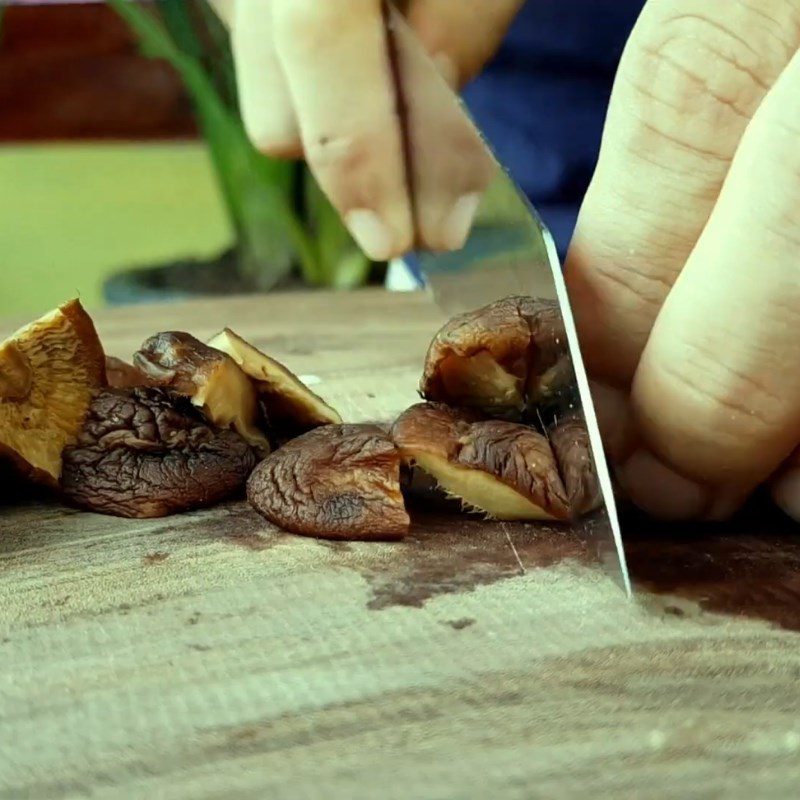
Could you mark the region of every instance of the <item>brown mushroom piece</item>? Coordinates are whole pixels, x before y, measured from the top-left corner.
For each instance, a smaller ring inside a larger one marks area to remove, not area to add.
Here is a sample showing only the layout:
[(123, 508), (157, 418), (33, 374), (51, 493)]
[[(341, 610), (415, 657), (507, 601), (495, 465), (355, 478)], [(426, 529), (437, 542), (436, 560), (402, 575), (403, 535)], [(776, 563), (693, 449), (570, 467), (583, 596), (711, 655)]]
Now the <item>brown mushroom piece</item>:
[(263, 353), (227, 327), (209, 342), (210, 346), (228, 354), (254, 382), (271, 428), (282, 438), (294, 436), (324, 425), (342, 424), (341, 416), (320, 397), (303, 384), (298, 377), (279, 362)]
[(152, 385), (152, 381), (147, 376), (134, 366), (118, 358), (111, 356), (106, 356), (105, 363), (106, 383), (111, 388), (132, 388)]
[(187, 398), (156, 388), (135, 388), (126, 390), (103, 389), (92, 401), (82, 434), (75, 445), (65, 450), (62, 489), (66, 501), (86, 510), (128, 518), (153, 518), (213, 505), (241, 492), (255, 463), (255, 454), (246, 441), (234, 431), (216, 429)]
[(459, 407), (476, 408), (493, 417), (520, 419), (529, 408), (552, 403), (573, 390), (574, 376), (562, 315), (556, 301), (521, 296), (505, 298), (479, 309), (455, 317), (436, 334), (427, 353), (420, 390), (425, 399)]
[(261, 416), (256, 393), (251, 381), (229, 356), (201, 342), (192, 335), (182, 332), (162, 332), (148, 339), (134, 356), (134, 366), (145, 375), (151, 384), (190, 398), (194, 405), (202, 409), (213, 424), (222, 429), (233, 428), (264, 456), (270, 451), (269, 441), (260, 426)]
[(317, 538), (347, 540), (394, 540), (403, 538), (408, 532), (410, 521), (406, 511), (400, 485), (400, 455), (388, 435), (375, 425), (330, 425), (315, 429), (291, 441), (259, 464), (248, 480), (247, 495), (252, 506), (270, 522), (287, 531)]
[(58, 483), (62, 470), (62, 454), (65, 447), (77, 441), (93, 395), (105, 382), (104, 354), (92, 321), (79, 302), (74, 300), (23, 328), (0, 344), (0, 456), (8, 459), (27, 477), (52, 486)]
[(555, 455), (573, 514), (579, 516), (588, 514), (600, 508), (603, 502), (590, 442), (588, 430), (583, 414), (573, 413), (559, 420), (548, 429), (548, 436)]
[(523, 425), (497, 420), (487, 420), (468, 410), (454, 409), (441, 404), (424, 403), (413, 406), (398, 418), (392, 430), (392, 435), (405, 460), (433, 476), (446, 493), (461, 500), (464, 507), (499, 520), (569, 520), (571, 516), (568, 500), (549, 441), (536, 431)]

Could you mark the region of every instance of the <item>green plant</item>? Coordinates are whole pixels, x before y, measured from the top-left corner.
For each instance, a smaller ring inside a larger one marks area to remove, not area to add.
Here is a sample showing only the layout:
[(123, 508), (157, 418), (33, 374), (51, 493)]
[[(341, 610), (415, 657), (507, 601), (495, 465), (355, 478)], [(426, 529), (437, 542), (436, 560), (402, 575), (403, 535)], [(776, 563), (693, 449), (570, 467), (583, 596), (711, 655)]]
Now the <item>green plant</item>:
[(346, 289), (364, 284), (373, 266), (353, 241), (337, 214), (305, 166), (269, 158), (257, 152), (247, 137), (239, 114), (232, 56), (227, 32), (205, 0), (156, 0), (150, 9), (128, 0), (106, 0), (134, 32), (145, 55), (168, 61), (180, 76), (193, 101), (198, 124), (207, 143), (224, 203), (236, 234), (240, 279), (253, 290), (269, 290), (295, 272), (309, 285)]

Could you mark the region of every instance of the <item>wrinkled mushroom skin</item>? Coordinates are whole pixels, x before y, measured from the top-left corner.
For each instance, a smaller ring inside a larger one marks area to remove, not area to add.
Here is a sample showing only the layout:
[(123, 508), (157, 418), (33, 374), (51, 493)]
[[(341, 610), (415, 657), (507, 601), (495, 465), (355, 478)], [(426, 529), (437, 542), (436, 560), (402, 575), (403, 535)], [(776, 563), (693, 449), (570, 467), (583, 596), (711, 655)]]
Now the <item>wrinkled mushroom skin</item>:
[(222, 501), (241, 491), (255, 463), (254, 451), (236, 432), (213, 428), (200, 411), (184, 398), (156, 388), (137, 388), (126, 390), (104, 390), (97, 395), (92, 403), (78, 443), (65, 451), (62, 490), (65, 498), (75, 505), (90, 511), (131, 518), (153, 518), (208, 506)]
[(452, 319), (434, 337), (427, 355), (420, 390), (424, 398), (453, 406), (477, 408), (490, 416), (513, 420), (522, 418), (529, 407), (551, 402), (575, 381), (562, 317), (557, 302), (529, 297), (510, 297)]
[(273, 524), (287, 531), (317, 538), (347, 540), (391, 540), (403, 538), (408, 533), (409, 522), (400, 488), (400, 455), (388, 436), (379, 427), (367, 425), (332, 425), (318, 428), (290, 442), (263, 461), (250, 476), (247, 486), (248, 499), (254, 508)]
[(568, 496), (573, 513), (578, 516), (587, 514), (600, 508), (603, 502), (590, 443), (588, 432), (583, 415), (573, 414), (550, 427), (548, 434)]
[(414, 463), (433, 476), (447, 493), (462, 500), (465, 506), (501, 520), (570, 519), (570, 508), (553, 453), (546, 438), (534, 430), (523, 425), (503, 421), (482, 419), (472, 411), (451, 408), (442, 404), (425, 403), (413, 406), (396, 421), (392, 433), (395, 442), (408, 462)]
[(134, 366), (143, 373), (151, 384), (190, 398), (195, 405), (203, 409), (210, 420), (220, 428), (233, 428), (265, 456), (271, 448), (263, 429), (263, 420), (255, 389), (246, 375), (228, 355), (201, 342), (190, 334), (182, 332), (163, 332), (148, 339), (134, 356)]
[(94, 393), (105, 384), (104, 354), (92, 320), (77, 300), (73, 300), (21, 329), (0, 345), (0, 459), (8, 460), (20, 474), (29, 479), (53, 487), (57, 485), (61, 474), (63, 449), (76, 441)]

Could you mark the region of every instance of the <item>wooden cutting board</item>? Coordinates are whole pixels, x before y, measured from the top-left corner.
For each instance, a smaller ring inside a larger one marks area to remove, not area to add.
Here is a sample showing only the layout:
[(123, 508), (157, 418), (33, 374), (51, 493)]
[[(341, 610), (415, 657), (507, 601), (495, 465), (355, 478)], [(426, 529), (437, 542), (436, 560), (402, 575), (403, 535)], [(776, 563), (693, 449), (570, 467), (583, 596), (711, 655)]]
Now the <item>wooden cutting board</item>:
[[(630, 602), (592, 562), (580, 541), (558, 527), (488, 524), (432, 509), (416, 509), (413, 534), (402, 544), (324, 543), (282, 534), (240, 503), (163, 520), (125, 521), (75, 512), (51, 503), (29, 502), (0, 515), (0, 797), (509, 798), (558, 797), (793, 797), (800, 775), (798, 607), (800, 552), (791, 528), (757, 508), (735, 525), (716, 529), (662, 528), (631, 518), (625, 528), (639, 596)], [(301, 373), (318, 377), (317, 389), (355, 419), (380, 418), (413, 401), (421, 356), (439, 318), (422, 297), (369, 292), (345, 295), (306, 294), (99, 313), (98, 326), (110, 352), (126, 357), (149, 333), (177, 327), (205, 337), (229, 323)]]

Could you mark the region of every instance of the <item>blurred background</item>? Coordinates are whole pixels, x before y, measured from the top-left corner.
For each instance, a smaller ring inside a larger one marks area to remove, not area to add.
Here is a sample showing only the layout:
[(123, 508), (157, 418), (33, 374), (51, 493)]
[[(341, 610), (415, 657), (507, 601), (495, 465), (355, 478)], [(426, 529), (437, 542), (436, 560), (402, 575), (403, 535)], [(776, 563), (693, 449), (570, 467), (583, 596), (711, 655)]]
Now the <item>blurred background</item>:
[[(174, 300), (194, 295), (293, 290), (308, 287), (347, 289), (384, 282), (387, 265), (371, 263), (361, 254), (303, 164), (272, 161), (255, 152), (241, 128), (227, 34), (204, 0), (0, 0), (0, 315), (37, 313), (78, 294), (88, 306)], [(463, 93), (468, 107), (504, 163), (542, 214), (564, 257), (596, 159), (618, 57), (645, 0), (527, 0), (498, 56)]]
[(360, 253), (302, 164), (272, 161), (257, 154), (246, 139), (239, 120), (227, 36), (203, 0), (157, 0), (142, 4), (51, 2), (0, 6), (0, 254), (0, 314), (36, 313), (78, 294), (89, 305), (171, 300), (193, 294), (290, 289), (309, 285), (348, 288), (382, 280), (383, 266), (370, 264)]

